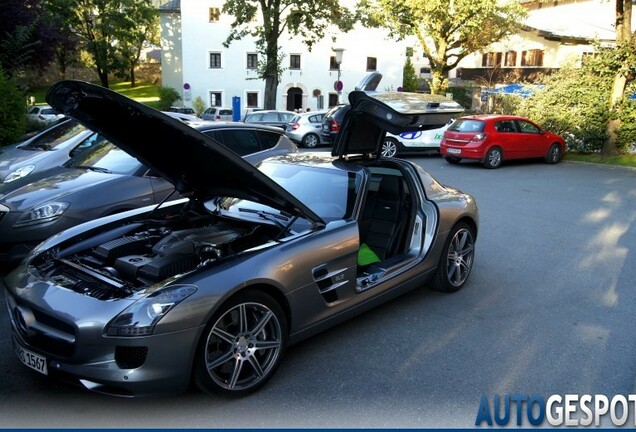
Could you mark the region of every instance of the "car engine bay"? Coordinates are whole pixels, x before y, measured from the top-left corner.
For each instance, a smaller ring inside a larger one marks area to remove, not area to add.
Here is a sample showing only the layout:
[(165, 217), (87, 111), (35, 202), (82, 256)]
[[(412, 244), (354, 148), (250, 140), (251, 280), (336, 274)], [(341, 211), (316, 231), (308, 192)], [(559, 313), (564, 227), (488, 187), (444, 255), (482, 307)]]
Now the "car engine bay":
[(174, 276), (190, 272), (201, 267), (208, 266), (217, 261), (273, 240), (280, 233), (277, 228), (268, 224), (259, 224), (226, 219), (218, 219), (212, 215), (190, 212), (123, 225), (64, 248), (53, 248), (34, 258), (30, 264), (41, 276), (55, 284), (98, 299), (107, 300), (126, 297), (139, 290)]

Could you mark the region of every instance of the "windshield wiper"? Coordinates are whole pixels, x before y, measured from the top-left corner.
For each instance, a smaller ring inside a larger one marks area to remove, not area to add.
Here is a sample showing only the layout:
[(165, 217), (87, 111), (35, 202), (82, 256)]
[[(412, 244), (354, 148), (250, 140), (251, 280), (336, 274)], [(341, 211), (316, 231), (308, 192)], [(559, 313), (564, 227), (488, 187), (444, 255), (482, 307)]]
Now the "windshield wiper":
[(71, 168), (81, 169), (85, 169), (97, 172), (104, 173), (111, 173), (113, 172), (108, 169), (100, 167), (92, 166), (76, 165), (72, 165)]
[(283, 229), (287, 228), (286, 224), (284, 224), (280, 221), (288, 222), (292, 215), (284, 212), (281, 212), (278, 214), (262, 210), (258, 210), (247, 208), (239, 208), (238, 211), (241, 212), (253, 213), (264, 219), (269, 220), (273, 222), (278, 226)]

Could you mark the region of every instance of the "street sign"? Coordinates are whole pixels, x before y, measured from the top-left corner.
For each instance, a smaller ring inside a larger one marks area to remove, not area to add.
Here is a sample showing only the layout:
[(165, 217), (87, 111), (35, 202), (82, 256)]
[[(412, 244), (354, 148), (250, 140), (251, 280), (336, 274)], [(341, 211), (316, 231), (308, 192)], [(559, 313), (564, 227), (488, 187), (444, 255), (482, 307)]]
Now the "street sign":
[(334, 90), (340, 92), (343, 90), (344, 86), (343, 82), (340, 80), (338, 80), (334, 82)]

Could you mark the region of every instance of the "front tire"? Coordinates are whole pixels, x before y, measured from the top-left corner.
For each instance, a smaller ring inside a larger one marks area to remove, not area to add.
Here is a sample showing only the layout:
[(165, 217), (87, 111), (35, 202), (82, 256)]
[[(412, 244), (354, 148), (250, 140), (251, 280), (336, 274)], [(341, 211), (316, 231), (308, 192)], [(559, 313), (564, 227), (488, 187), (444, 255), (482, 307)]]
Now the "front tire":
[(545, 158), (546, 163), (551, 164), (555, 164), (561, 161), (562, 155), (561, 147), (558, 143), (554, 143), (550, 148)]
[(460, 222), (451, 230), (445, 244), (437, 270), (433, 280), (433, 285), (436, 290), (446, 292), (455, 292), (462, 288), (470, 275), (474, 260), (475, 245), (474, 242), (475, 237), (473, 229), (466, 223)]
[(483, 166), (490, 169), (494, 169), (498, 168), (501, 164), (503, 160), (503, 153), (500, 147), (493, 147), (487, 152), (486, 157), (483, 163)]
[(288, 331), (286, 319), (281, 307), (271, 296), (257, 290), (249, 290), (231, 299), (218, 310), (209, 322), (202, 336), (196, 356), (194, 370), (194, 380), (196, 385), (204, 391), (234, 396), (243, 396), (255, 391), (265, 384), (274, 374), (283, 356), (287, 341)]
[(302, 140), (302, 145), (307, 148), (314, 148), (318, 146), (320, 142), (319, 138), (316, 134), (310, 133), (304, 136)]
[(384, 157), (393, 157), (397, 155), (398, 149), (398, 144), (396, 140), (392, 138), (385, 138), (381, 148), (381, 155)]

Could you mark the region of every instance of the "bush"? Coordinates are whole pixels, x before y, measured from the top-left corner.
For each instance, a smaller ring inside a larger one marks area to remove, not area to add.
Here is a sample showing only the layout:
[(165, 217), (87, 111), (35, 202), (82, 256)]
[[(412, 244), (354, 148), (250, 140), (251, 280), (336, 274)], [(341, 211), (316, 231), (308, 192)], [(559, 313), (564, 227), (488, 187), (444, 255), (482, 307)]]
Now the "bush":
[(1, 68), (0, 71), (0, 101), (0, 146), (17, 142), (24, 136), (26, 123), (26, 111), (25, 96), (18, 90), (18, 86), (13, 80), (6, 77)]
[(467, 109), (472, 109), (472, 100), (474, 91), (474, 87), (460, 86), (456, 86), (454, 87), (448, 87), (447, 92), (452, 94), (453, 100), (459, 103), (463, 107)]
[(177, 101), (181, 99), (181, 97), (175, 88), (163, 86), (159, 88), (159, 101), (157, 105), (157, 109), (163, 111), (167, 110)]
[(530, 118), (548, 130), (563, 136), (566, 141), (568, 150), (583, 152), (599, 152), (607, 138), (606, 130), (609, 118), (608, 98), (611, 82), (588, 68), (578, 68), (571, 66), (567, 66), (543, 80), (545, 87), (528, 98), (524, 99), (519, 106), (517, 114)]
[(200, 96), (197, 96), (194, 100), (192, 106), (197, 116), (201, 115), (205, 109), (205, 104)]

